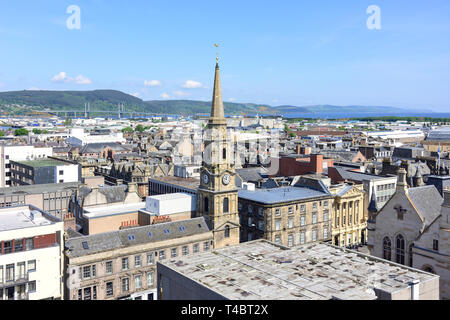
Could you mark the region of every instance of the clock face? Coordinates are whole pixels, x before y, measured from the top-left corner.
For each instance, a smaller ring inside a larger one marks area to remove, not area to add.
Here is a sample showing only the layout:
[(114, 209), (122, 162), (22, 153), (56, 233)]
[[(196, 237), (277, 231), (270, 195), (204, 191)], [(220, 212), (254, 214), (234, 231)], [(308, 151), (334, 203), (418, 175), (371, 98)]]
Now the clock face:
[(229, 174), (225, 174), (222, 179), (222, 181), (224, 185), (228, 185), (229, 184), (231, 179)]
[(205, 173), (204, 173), (202, 177), (203, 181), (204, 184), (208, 184), (209, 180), (209, 175)]

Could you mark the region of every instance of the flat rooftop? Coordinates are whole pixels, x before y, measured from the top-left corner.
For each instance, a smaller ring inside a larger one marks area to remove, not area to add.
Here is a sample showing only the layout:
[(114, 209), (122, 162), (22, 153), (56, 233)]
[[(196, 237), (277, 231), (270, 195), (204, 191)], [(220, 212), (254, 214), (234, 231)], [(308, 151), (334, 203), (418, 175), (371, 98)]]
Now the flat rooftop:
[(165, 194), (159, 195), (149, 196), (146, 198), (154, 199), (162, 201), (173, 200), (180, 199), (191, 198), (194, 196), (189, 194), (183, 193), (172, 193), (170, 194)]
[(266, 204), (282, 203), (284, 202), (300, 200), (319, 197), (325, 196), (329, 196), (329, 194), (312, 189), (304, 187), (277, 187), (279, 188), (265, 189), (260, 189), (252, 191), (242, 189), (238, 190), (238, 197), (244, 199)]
[(70, 163), (53, 159), (39, 159), (41, 160), (36, 160), (18, 161), (14, 161), (14, 162), (31, 167), (37, 168), (38, 167), (46, 167), (55, 166), (70, 165)]
[(124, 204), (108, 205), (103, 205), (96, 207), (89, 208), (89, 207), (85, 208), (83, 215), (89, 219), (104, 217), (109, 216), (122, 214), (133, 213), (145, 210), (146, 202), (139, 202), (135, 203)]
[(172, 176), (163, 176), (161, 177), (153, 177), (149, 179), (149, 181), (158, 182), (162, 182), (168, 184), (176, 185), (182, 187), (196, 191), (200, 184), (200, 179), (192, 178), (183, 178)]
[(374, 288), (390, 293), (405, 289), (412, 280), (426, 281), (433, 279), (438, 276), (354, 251), (327, 244), (318, 243), (289, 248), (278, 245), (265, 240), (256, 240), (207, 252), (169, 260), (159, 263), (217, 293), (228, 299), (239, 300), (245, 299), (256, 300), (321, 300), (328, 299), (363, 300), (372, 300), (377, 299)]
[(27, 206), (19, 206), (17, 207), (12, 207), (0, 208), (0, 231), (6, 231), (27, 228), (53, 224), (55, 222), (42, 215), (42, 212), (31, 207)]
[(61, 192), (67, 190), (72, 190), (77, 188), (81, 183), (79, 182), (69, 182), (65, 183), (56, 183), (46, 184), (30, 185), (18, 186), (6, 187), (0, 188), (0, 196), (6, 196), (28, 194), (37, 194), (55, 192)]

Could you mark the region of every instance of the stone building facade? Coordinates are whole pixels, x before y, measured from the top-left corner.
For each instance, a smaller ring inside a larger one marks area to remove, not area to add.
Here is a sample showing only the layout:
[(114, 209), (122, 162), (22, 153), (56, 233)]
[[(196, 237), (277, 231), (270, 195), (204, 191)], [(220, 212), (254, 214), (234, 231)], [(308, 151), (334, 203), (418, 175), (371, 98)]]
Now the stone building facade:
[(440, 299), (450, 300), (450, 189), (444, 190), (444, 202), (442, 206), (441, 214), (434, 220), (421, 232), (419, 236), (414, 242), (413, 251), (413, 267), (425, 271), (436, 274), (440, 276), (440, 281), (439, 285), (440, 291)]
[(332, 219), (332, 241), (334, 245), (343, 246), (351, 246), (365, 243), (367, 239), (367, 218), (364, 214), (364, 194), (363, 185), (359, 184), (353, 185), (342, 185), (335, 187), (331, 187), (330, 190), (334, 197), (332, 210), (333, 214)]
[(408, 188), (406, 180), (406, 169), (400, 168), (398, 172), (398, 179), (396, 191), (389, 201), (377, 212), (372, 213), (368, 223), (368, 247), (371, 254), (372, 255), (401, 264), (409, 266), (414, 266), (413, 246), (415, 242), (423, 231), (440, 215), (443, 200), (436, 188), (433, 186), (427, 186)]
[(301, 244), (319, 241), (324, 241), (331, 240), (331, 210), (333, 206), (333, 196), (329, 193), (302, 187), (282, 187), (273, 189), (265, 189), (252, 191), (246, 190), (239, 190), (239, 202), (238, 206), (241, 226), (241, 242), (251, 241), (257, 239), (264, 239), (290, 247)]
[(87, 236), (82, 236), (72, 233), (72, 237), (66, 240), (65, 265), (65, 287), (64, 300), (151, 300), (156, 299), (156, 262), (211, 250), (213, 246), (213, 236), (203, 217), (186, 220), (158, 224)]

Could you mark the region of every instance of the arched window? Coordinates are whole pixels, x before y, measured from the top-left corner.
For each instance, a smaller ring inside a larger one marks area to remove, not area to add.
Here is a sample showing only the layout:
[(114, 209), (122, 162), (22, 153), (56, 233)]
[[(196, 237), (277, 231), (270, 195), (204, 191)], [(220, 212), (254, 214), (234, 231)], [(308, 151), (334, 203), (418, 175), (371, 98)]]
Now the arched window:
[(391, 241), (388, 236), (383, 239), (383, 259), (390, 260), (391, 260)]
[(402, 235), (398, 235), (396, 238), (396, 262), (401, 264), (405, 264), (405, 241), (403, 236)]
[(225, 199), (224, 197), (223, 204), (223, 213), (227, 213), (229, 210), (229, 199), (227, 196)]
[(426, 272), (427, 272), (431, 273), (436, 274), (434, 270), (431, 266), (427, 265), (424, 265), (421, 269)]
[(408, 249), (408, 253), (409, 265), (411, 268), (413, 265), (413, 251), (412, 253), (413, 244), (410, 244)]
[(225, 238), (231, 237), (230, 236), (230, 229), (229, 225), (226, 225), (225, 228), (225, 236), (224, 234)]
[(205, 197), (204, 200), (204, 212), (208, 212), (209, 210), (209, 202), (208, 197)]

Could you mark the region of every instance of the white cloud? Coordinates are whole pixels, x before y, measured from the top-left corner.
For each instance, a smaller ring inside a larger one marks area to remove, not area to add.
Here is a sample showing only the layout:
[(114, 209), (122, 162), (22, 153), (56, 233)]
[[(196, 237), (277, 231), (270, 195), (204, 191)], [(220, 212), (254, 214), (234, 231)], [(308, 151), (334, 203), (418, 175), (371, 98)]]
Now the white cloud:
[(30, 87), (30, 88), (26, 90), (30, 91), (41, 91), (42, 89), (35, 87)]
[(90, 79), (81, 75), (79, 75), (76, 77), (75, 78), (68, 76), (66, 72), (60, 72), (52, 78), (52, 82), (61, 83), (67, 83), (86, 84), (91, 84), (92, 82)]
[(203, 87), (202, 83), (192, 80), (188, 80), (181, 86), (184, 88), (190, 89), (201, 88)]
[(160, 80), (145, 80), (144, 82), (144, 86), (149, 87), (161, 86), (162, 84)]
[(131, 93), (131, 95), (135, 97), (140, 98), (140, 93), (138, 92), (134, 92), (136, 93)]
[(71, 78), (67, 76), (66, 72), (60, 72), (52, 78), (52, 81), (55, 82), (70, 82), (70, 80)]
[(161, 96), (163, 99), (168, 99), (171, 97), (166, 93), (162, 93)]
[(178, 96), (188, 96), (192, 94), (178, 90), (175, 91), (173, 91), (174, 94)]
[(235, 101), (237, 99), (233, 98), (229, 98), (228, 100), (231, 101)]
[(80, 84), (90, 84), (93, 82), (90, 79), (81, 75), (78, 75), (75, 79), (75, 83)]

